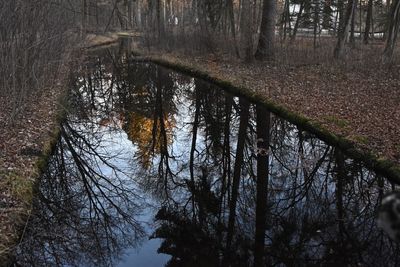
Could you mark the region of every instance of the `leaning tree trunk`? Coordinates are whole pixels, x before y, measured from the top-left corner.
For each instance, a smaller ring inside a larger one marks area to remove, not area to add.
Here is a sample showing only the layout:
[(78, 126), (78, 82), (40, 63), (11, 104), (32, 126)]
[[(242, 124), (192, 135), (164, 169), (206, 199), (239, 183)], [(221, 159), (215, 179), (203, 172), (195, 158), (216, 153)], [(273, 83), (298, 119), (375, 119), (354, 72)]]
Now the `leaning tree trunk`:
[(334, 57), (336, 58), (340, 58), (342, 54), (345, 42), (346, 41), (349, 30), (351, 19), (354, 15), (356, 0), (349, 0), (346, 12), (345, 19), (344, 23), (343, 23), (338, 35), (338, 41), (336, 46), (334, 50)]
[(370, 33), (373, 11), (373, 0), (368, 0), (368, 5), (366, 21), (364, 35), (364, 43), (367, 44), (369, 43), (369, 33)]
[(387, 35), (388, 35), (385, 49), (383, 54), (383, 58), (382, 59), (384, 63), (389, 63), (392, 59), (392, 57), (399, 29), (400, 23), (400, 0), (397, 0), (393, 2), (391, 11), (391, 15), (390, 17), (391, 19)]
[(313, 18), (314, 22), (313, 41), (313, 46), (314, 50), (316, 49), (317, 45), (317, 35), (319, 31), (319, 20), (320, 22), (319, 14), (320, 10), (319, 5), (319, 0), (315, 0), (314, 3), (314, 14)]
[(337, 11), (336, 18), (337, 18), (336, 22), (339, 21), (339, 22), (336, 26), (337, 31), (338, 35), (339, 35), (342, 28), (343, 28), (344, 14), (344, 0), (338, 0), (337, 5), (338, 13)]
[(276, 0), (263, 0), (262, 18), (261, 23), (259, 40), (257, 49), (255, 54), (255, 58), (259, 60), (269, 60), (273, 59), (274, 53), (275, 26), (276, 4)]
[(286, 25), (289, 24), (289, 35), (291, 34), (290, 31), (291, 31), (290, 12), (290, 5), (289, 1), (291, 0), (285, 0), (284, 5), (284, 9), (281, 16), (280, 26), (281, 32), (280, 34), (283, 35), (283, 40), (286, 40), (288, 26)]
[(357, 6), (357, 0), (353, 0), (354, 2), (354, 8), (351, 18), (351, 24), (350, 37), (350, 41), (351, 47), (354, 47), (355, 45), (355, 16), (356, 18), (355, 13), (355, 9)]
[(305, 4), (305, 0), (303, 0), (302, 2), (301, 0), (300, 6), (299, 13), (298, 11), (296, 22), (294, 26), (293, 33), (291, 37), (291, 42), (293, 43), (295, 40), (298, 29), (302, 16), (302, 15), (304, 8)]

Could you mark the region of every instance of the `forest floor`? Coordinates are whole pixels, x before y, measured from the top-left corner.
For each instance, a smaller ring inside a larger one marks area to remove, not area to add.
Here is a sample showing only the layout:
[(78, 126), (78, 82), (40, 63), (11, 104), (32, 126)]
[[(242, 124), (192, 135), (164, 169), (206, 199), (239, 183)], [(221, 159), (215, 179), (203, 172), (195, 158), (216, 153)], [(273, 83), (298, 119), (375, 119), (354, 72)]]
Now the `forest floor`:
[(14, 121), (10, 121), (11, 107), (8, 97), (0, 97), (0, 123), (1, 127), (0, 136), (0, 245), (0, 262), (5, 262), (5, 258), (15, 243), (17, 243), (21, 233), (21, 229), (29, 215), (33, 192), (33, 188), (38, 175), (37, 161), (43, 156), (46, 145), (52, 137), (52, 130), (56, 128), (57, 122), (56, 118), (57, 112), (60, 108), (57, 105), (59, 97), (62, 91), (60, 85), (56, 85), (43, 93), (30, 96), (30, 100), (18, 118)]
[[(304, 116), (317, 123), (332, 133), (350, 140), (361, 150), (369, 152), (383, 160), (389, 160), (400, 166), (400, 65), (384, 66), (377, 62), (355, 61), (351, 63), (331, 60), (325, 60), (309, 62), (299, 62), (291, 64), (283, 64), (279, 62), (257, 62), (245, 63), (241, 60), (228, 56), (213, 54), (199, 56), (176, 52), (167, 52), (153, 49), (149, 51), (143, 49), (140, 53), (155, 58), (192, 67), (208, 74), (213, 77), (228, 81), (235, 85), (245, 87), (281, 106), (288, 110)], [(374, 58), (380, 58), (378, 53)]]
[(10, 253), (22, 239), (24, 227), (28, 220), (30, 215), (35, 185), (40, 174), (42, 165), (51, 151), (52, 143), (56, 142), (60, 115), (64, 110), (62, 99), (68, 89), (68, 79), (71, 65), (76, 64), (82, 59), (78, 58), (71, 58), (71, 52), (67, 52), (58, 73), (57, 77), (49, 82), (37, 91), (29, 95), (19, 108), (21, 110), (13, 120), (10, 116), (13, 110), (12, 96), (4, 95), (0, 96), (0, 214), (0, 266), (8, 266), (10, 259)]

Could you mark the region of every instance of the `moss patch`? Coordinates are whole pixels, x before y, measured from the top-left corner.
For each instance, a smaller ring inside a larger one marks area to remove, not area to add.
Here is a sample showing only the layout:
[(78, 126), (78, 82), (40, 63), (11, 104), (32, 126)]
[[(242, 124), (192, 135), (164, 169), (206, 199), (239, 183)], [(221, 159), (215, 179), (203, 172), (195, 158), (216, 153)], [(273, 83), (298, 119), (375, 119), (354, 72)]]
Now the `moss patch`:
[(324, 119), (328, 122), (333, 124), (339, 127), (340, 128), (346, 128), (349, 124), (349, 122), (347, 120), (341, 119), (335, 116), (331, 115), (329, 116), (325, 116)]
[(6, 186), (10, 191), (11, 196), (18, 201), (20, 201), (24, 203), (31, 203), (31, 202), (33, 198), (33, 181), (22, 176), (14, 172), (9, 172), (4, 178), (3, 184), (1, 185), (0, 186)]
[(348, 139), (353, 140), (358, 143), (365, 145), (369, 143), (368, 137), (359, 135), (351, 135), (347, 137)]

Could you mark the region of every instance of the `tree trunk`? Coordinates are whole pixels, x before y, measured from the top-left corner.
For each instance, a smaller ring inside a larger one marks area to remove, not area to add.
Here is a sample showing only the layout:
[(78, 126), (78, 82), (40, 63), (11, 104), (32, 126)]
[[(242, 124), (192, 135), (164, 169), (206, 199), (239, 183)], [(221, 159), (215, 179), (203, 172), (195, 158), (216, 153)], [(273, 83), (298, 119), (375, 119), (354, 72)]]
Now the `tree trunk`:
[(98, 0), (96, 0), (95, 5), (95, 11), (96, 27), (96, 32), (99, 32), (99, 13)]
[(239, 191), (240, 180), (242, 167), (243, 163), (245, 142), (247, 129), (249, 118), (249, 103), (245, 100), (241, 100), (240, 107), (240, 118), (238, 138), (237, 143), (236, 156), (234, 165), (234, 169), (232, 187), (232, 197), (230, 203), (228, 224), (226, 249), (225, 253), (224, 258), (225, 263), (229, 263), (232, 254), (231, 249), (234, 233), (234, 229), (236, 217), (236, 209)]
[(128, 1), (127, 6), (127, 7), (128, 25), (129, 23), (128, 28), (131, 29), (133, 28), (133, 14), (132, 5), (133, 5), (132, 1)]
[(87, 28), (87, 0), (83, 0), (82, 3), (82, 18), (81, 18), (82, 20), (81, 33), (84, 34)]
[(365, 28), (364, 35), (364, 43), (367, 44), (368, 44), (369, 40), (369, 35), (371, 27), (372, 18), (373, 12), (373, 0), (368, 0), (368, 4)]
[(316, 49), (317, 43), (317, 36), (319, 28), (319, 11), (320, 13), (319, 6), (319, 0), (315, 0), (314, 3), (314, 24), (313, 48)]
[(255, 55), (256, 60), (272, 60), (274, 56), (274, 50), (275, 30), (276, 0), (263, 0), (262, 16), (260, 29), (260, 33), (258, 45)]
[(335, 180), (336, 187), (335, 188), (336, 201), (337, 217), (338, 225), (339, 239), (341, 243), (344, 243), (345, 237), (345, 229), (344, 220), (345, 216), (343, 196), (344, 182), (346, 180), (346, 176), (344, 168), (345, 168), (345, 160), (343, 155), (342, 152), (337, 149), (335, 149), (335, 159), (336, 163), (335, 170), (336, 175)]
[(296, 22), (294, 26), (293, 33), (291, 37), (291, 42), (294, 42), (295, 40), (298, 29), (302, 15), (304, 8), (305, 4), (305, 0), (303, 0), (300, 5), (300, 8), (298, 13), (297, 16)]
[(350, 39), (349, 41), (352, 47), (356, 46), (355, 45), (355, 16), (356, 18), (355, 14), (355, 10), (357, 6), (357, 0), (352, 0), (356, 3), (354, 3), (354, 8), (353, 13), (351, 19), (351, 26), (350, 35)]
[(362, 29), (362, 18), (363, 20), (362, 15), (362, 0), (359, 0), (359, 8), (358, 6), (359, 12), (359, 28), (358, 26), (359, 30), (359, 39), (362, 40), (362, 33), (361, 35)]
[(337, 45), (336, 46), (334, 50), (334, 57), (338, 59), (339, 58), (341, 57), (346, 39), (348, 34), (351, 20), (354, 14), (355, 7), (356, 1), (354, 0), (349, 0), (346, 12), (345, 19), (344, 23), (341, 25), (343, 25), (339, 32)]
[(337, 14), (339, 22), (337, 26), (338, 31), (338, 35), (340, 35), (340, 32), (343, 27), (344, 19), (344, 0), (338, 0), (338, 10)]
[(254, 261), (254, 266), (257, 267), (265, 266), (264, 257), (265, 237), (266, 223), (268, 187), (269, 154), (270, 132), (270, 113), (263, 107), (258, 104), (256, 108), (257, 116), (257, 174), (256, 217), (255, 242)]
[[(226, 204), (230, 196), (229, 191), (231, 180), (231, 154), (230, 141), (232, 108), (233, 102), (233, 97), (227, 95), (225, 98), (225, 111), (224, 134), (224, 138), (222, 159), (223, 171), (222, 176), (220, 198), (219, 196), (220, 202), (218, 222), (218, 225), (222, 225), (222, 222), (224, 222), (225, 216), (225, 210)], [(222, 227), (218, 231), (219, 236), (218, 240), (222, 241)]]
[(192, 140), (190, 154), (190, 159), (189, 163), (190, 175), (191, 182), (192, 182), (194, 186), (195, 179), (194, 176), (194, 159), (196, 148), (197, 137), (199, 122), (200, 106), (201, 102), (200, 101), (200, 97), (199, 86), (196, 86), (195, 101), (195, 111), (193, 124), (192, 133)]
[(235, 53), (237, 57), (240, 57), (239, 49), (238, 48), (236, 34), (235, 22), (233, 4), (233, 0), (227, 0), (228, 9), (230, 26), (231, 30), (232, 37), (233, 37)]
[(390, 17), (391, 19), (387, 35), (386, 47), (385, 48), (382, 59), (384, 63), (389, 63), (391, 62), (394, 49), (399, 29), (400, 23), (400, 0), (397, 0), (393, 2), (391, 12), (390, 11), (391, 16)]
[(245, 59), (248, 63), (249, 62), (253, 60), (253, 37), (251, 15), (250, 0), (243, 0), (243, 5), (242, 12), (243, 12), (241, 24), (241, 30), (242, 42), (244, 49), (245, 55)]
[[(283, 40), (286, 40), (287, 33), (288, 27), (290, 31), (291, 30), (290, 23), (290, 8), (289, 10), (290, 5), (289, 0), (285, 0), (284, 5), (284, 9), (281, 18), (281, 31), (283, 31)], [(289, 27), (286, 25), (289, 24)], [(289, 33), (290, 35), (290, 32)]]
[(156, 3), (156, 14), (157, 26), (157, 30), (158, 40), (160, 41), (164, 34), (164, 27), (162, 15), (162, 0), (157, 0)]

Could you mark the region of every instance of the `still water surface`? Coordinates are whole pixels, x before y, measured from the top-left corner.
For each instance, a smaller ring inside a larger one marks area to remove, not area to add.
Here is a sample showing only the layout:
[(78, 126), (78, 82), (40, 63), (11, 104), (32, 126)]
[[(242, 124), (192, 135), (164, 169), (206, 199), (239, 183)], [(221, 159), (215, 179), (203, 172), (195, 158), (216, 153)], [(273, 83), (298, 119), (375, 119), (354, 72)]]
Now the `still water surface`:
[(376, 225), (376, 213), (383, 195), (394, 188), (386, 179), (364, 168), (362, 163), (349, 159), (340, 151), (294, 125), (270, 113), (262, 107), (224, 92), (219, 88), (207, 83), (152, 64), (128, 61), (126, 54), (110, 49), (91, 55), (87, 64), (72, 75), (67, 119), (61, 124), (61, 135), (46, 171), (40, 180), (32, 214), (21, 244), (16, 253), (16, 261), (21, 266), (250, 266), (263, 255), (268, 266), (397, 266), (400, 259), (399, 250)]

